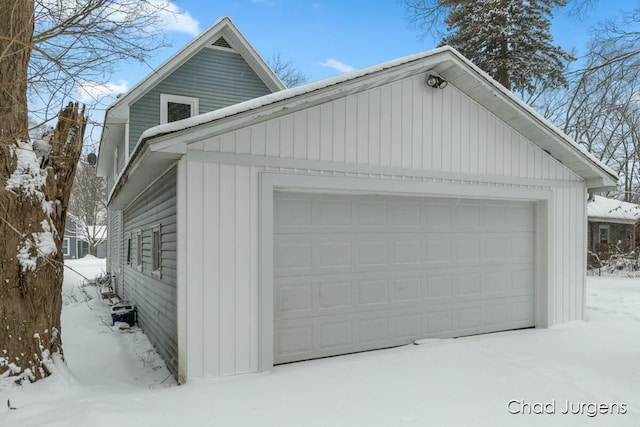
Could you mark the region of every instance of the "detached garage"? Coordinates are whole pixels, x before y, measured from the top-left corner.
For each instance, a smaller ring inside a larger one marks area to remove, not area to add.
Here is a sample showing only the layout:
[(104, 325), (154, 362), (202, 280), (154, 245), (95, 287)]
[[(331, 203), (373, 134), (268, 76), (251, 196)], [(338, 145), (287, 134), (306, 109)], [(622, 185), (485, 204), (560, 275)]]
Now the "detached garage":
[(178, 370), (181, 381), (199, 377), (265, 371), (277, 364), (406, 344), (424, 337), (455, 337), (527, 327), (543, 327), (583, 318), (585, 299), (586, 207), (588, 194), (615, 187), (615, 174), (454, 50), (446, 47), (270, 95), (185, 120), (153, 128), (144, 133), (113, 197), (122, 207), (167, 170), (174, 171), (177, 200), (177, 316)]

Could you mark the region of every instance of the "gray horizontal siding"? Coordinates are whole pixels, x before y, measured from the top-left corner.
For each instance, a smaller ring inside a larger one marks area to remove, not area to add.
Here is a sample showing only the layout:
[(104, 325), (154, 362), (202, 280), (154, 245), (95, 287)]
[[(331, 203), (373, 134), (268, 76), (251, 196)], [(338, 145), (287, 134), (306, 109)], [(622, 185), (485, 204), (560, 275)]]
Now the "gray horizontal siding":
[(131, 105), (129, 134), (130, 138), (130, 152), (134, 149), (139, 138), (146, 129), (160, 124), (160, 94), (167, 94), (194, 97), (199, 99), (199, 114), (205, 113), (237, 103), (271, 93), (268, 88), (238, 53), (212, 48), (204, 48), (166, 78), (159, 83), (140, 99)]
[[(138, 309), (138, 322), (174, 374), (177, 372), (176, 277), (176, 248), (177, 244), (176, 229), (176, 169), (172, 168), (149, 188), (130, 206), (124, 212), (124, 245), (126, 249), (127, 236), (131, 236), (131, 264), (124, 263), (124, 297), (135, 303)], [(161, 274), (159, 278), (152, 274), (152, 247), (151, 228), (159, 224), (161, 228)], [(142, 272), (136, 269), (136, 234), (140, 229), (142, 237)]]
[(122, 268), (121, 270), (122, 260), (122, 211), (118, 210), (108, 209), (108, 225), (107, 236), (108, 242), (107, 265), (107, 270), (115, 280), (116, 291), (119, 295), (123, 296)]

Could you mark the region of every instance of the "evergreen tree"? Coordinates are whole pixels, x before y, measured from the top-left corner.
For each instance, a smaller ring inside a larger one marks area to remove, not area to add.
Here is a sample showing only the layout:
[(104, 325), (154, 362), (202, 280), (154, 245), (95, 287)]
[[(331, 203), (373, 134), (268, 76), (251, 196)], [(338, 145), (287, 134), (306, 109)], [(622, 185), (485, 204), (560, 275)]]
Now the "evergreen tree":
[(439, 5), (450, 10), (445, 22), (449, 33), (440, 43), (450, 45), (455, 48), (508, 89), (530, 94), (536, 90), (538, 83), (543, 82), (545, 87), (559, 87), (567, 84), (563, 72), (567, 62), (573, 59), (571, 55), (558, 46), (554, 46), (550, 29), (551, 7), (556, 6), (565, 6), (566, 0), (439, 0)]

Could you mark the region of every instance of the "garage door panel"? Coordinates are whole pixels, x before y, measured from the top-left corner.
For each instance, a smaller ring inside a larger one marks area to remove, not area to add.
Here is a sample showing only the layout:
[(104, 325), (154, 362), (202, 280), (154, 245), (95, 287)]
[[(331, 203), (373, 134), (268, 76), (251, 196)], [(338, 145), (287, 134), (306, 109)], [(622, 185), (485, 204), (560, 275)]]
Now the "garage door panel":
[(419, 238), (415, 237), (410, 237), (402, 235), (391, 243), (392, 247), (392, 264), (399, 265), (421, 265), (421, 242)]
[(296, 241), (288, 241), (284, 240), (275, 243), (274, 248), (274, 269), (276, 274), (280, 274), (287, 271), (298, 271), (306, 269), (311, 270), (314, 264), (313, 259), (313, 246), (312, 242), (300, 240)]
[(330, 229), (338, 227), (350, 226), (352, 223), (351, 211), (352, 207), (351, 201), (347, 199), (317, 199), (313, 201), (313, 224), (318, 230), (326, 229)]
[(422, 335), (422, 313), (412, 313), (410, 314), (401, 314), (393, 315), (392, 319), (394, 338), (406, 338), (410, 340), (414, 337)]
[(426, 332), (425, 336), (437, 338), (444, 337), (450, 337), (454, 335), (454, 313), (452, 309), (447, 310), (439, 309), (429, 311), (426, 315)]
[(357, 242), (357, 255), (355, 262), (360, 266), (386, 266), (388, 259), (388, 243), (386, 240), (378, 239), (369, 239), (365, 238)]
[[(534, 318), (534, 208), (530, 203), (390, 197), (276, 193), (274, 207), (274, 270), (275, 362), (279, 363), (405, 344), (417, 339), (431, 337), (454, 337), (531, 326)], [(297, 213), (304, 218), (293, 217), (290, 212)]]
[(314, 245), (317, 249), (316, 251), (318, 255), (317, 268), (319, 269), (352, 267), (352, 241), (345, 238), (334, 238), (332, 239), (323, 239), (319, 241)]
[(420, 274), (415, 277), (398, 278), (392, 279), (393, 287), (393, 301), (398, 302), (419, 302), (423, 300), (422, 295), (422, 285), (423, 279)]
[(360, 344), (376, 344), (381, 343), (383, 344), (387, 342), (389, 338), (389, 318), (386, 316), (378, 316), (368, 318), (361, 318), (357, 320), (358, 342)]
[(317, 348), (324, 350), (343, 347), (349, 347), (354, 342), (351, 319), (346, 319), (342, 321), (333, 321), (326, 323), (319, 323), (317, 337), (318, 339)]
[(453, 219), (453, 206), (448, 202), (439, 202), (435, 200), (428, 204), (422, 204), (422, 216), (423, 220), (422, 223), (424, 231), (439, 231), (443, 229), (448, 229), (451, 227)]
[(404, 201), (405, 202), (400, 202), (389, 205), (389, 209), (390, 213), (388, 226), (393, 229), (408, 230), (421, 230), (421, 208), (419, 203), (414, 201), (410, 202)]
[(318, 285), (318, 304), (321, 309), (335, 308), (348, 307), (352, 307), (352, 284), (349, 282), (320, 282)]
[(381, 279), (369, 280), (366, 279), (362, 280), (357, 280), (356, 303), (360, 306), (368, 306), (383, 305), (389, 303), (389, 289), (388, 280), (379, 280)]
[(274, 207), (274, 227), (275, 231), (281, 233), (288, 229), (294, 229), (302, 227), (306, 227), (307, 229), (312, 226), (312, 201), (308, 199), (292, 198), (279, 198), (278, 202)]
[(292, 284), (281, 286), (279, 285), (275, 300), (276, 308), (276, 312), (283, 313), (283, 312), (306, 311), (311, 311), (314, 309), (313, 304), (313, 291), (311, 283), (294, 283)]
[(379, 228), (386, 227), (388, 222), (387, 217), (387, 207), (386, 203), (378, 201), (364, 201), (355, 204), (356, 221), (354, 225), (360, 230), (366, 230), (370, 227)]

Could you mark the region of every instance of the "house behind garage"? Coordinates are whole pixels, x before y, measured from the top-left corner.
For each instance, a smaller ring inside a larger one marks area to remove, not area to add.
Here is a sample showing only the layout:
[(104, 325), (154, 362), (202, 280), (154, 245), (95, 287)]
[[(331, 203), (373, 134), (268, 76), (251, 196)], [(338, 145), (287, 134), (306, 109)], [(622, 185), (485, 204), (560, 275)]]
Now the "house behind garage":
[(640, 246), (640, 205), (595, 195), (589, 202), (587, 207), (588, 223), (588, 249), (592, 254), (605, 255), (619, 251), (631, 252)]
[[(249, 85), (237, 76), (263, 82), (260, 93), (245, 93), (247, 101), (225, 94), (229, 106), (217, 105), (204, 114), (203, 90), (187, 95), (158, 81), (135, 88), (108, 111), (98, 166), (109, 179), (109, 268), (122, 295), (138, 304), (140, 323), (181, 381), (207, 376), (229, 375), (269, 370), (275, 364), (405, 344), (425, 337), (452, 337), (526, 327), (544, 327), (584, 317), (587, 194), (615, 187), (616, 175), (453, 49), (444, 47), (286, 91), (226, 17), (195, 42), (169, 61), (166, 80), (177, 75), (189, 54), (212, 48), (222, 34), (226, 58), (204, 74), (225, 68), (232, 57), (246, 71), (216, 80), (228, 90), (245, 90)], [(135, 103), (155, 93), (140, 115), (153, 107), (162, 114), (167, 94), (185, 119), (141, 131), (136, 123)], [(426, 84), (434, 76), (449, 83), (443, 89)], [(113, 113), (126, 104), (127, 118)]]

